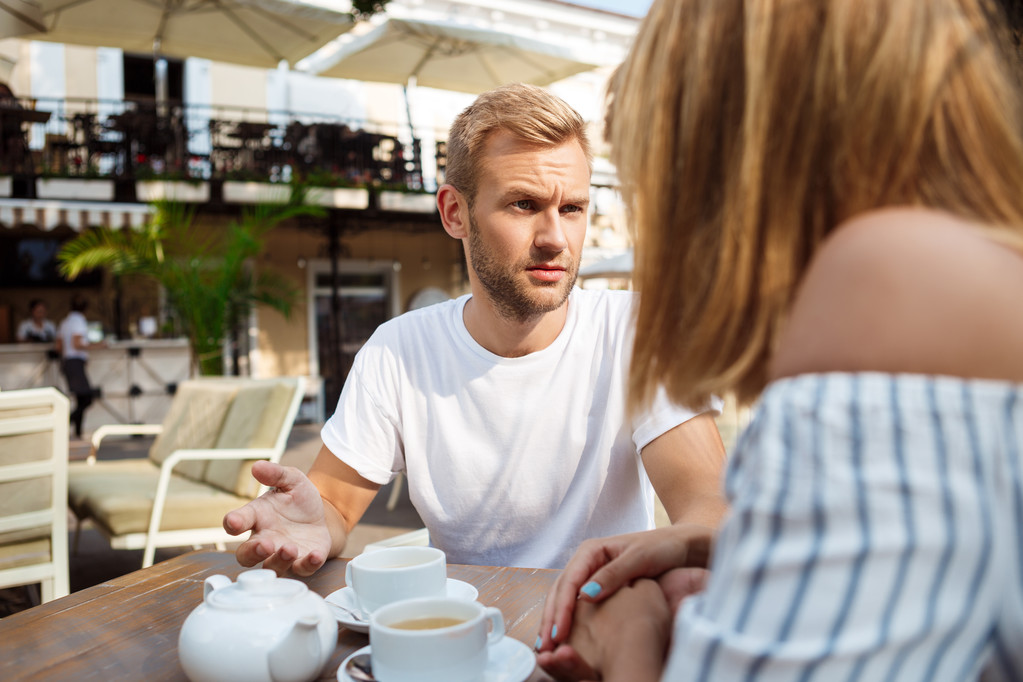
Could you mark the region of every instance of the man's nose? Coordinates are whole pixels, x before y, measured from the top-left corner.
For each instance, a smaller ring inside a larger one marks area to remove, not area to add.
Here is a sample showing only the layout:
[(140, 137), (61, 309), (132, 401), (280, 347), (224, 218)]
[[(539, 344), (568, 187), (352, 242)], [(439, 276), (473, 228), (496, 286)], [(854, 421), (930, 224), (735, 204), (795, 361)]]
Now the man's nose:
[(537, 225), (534, 239), (534, 243), (537, 248), (546, 251), (559, 252), (564, 250), (568, 247), (568, 243), (561, 213), (555, 209), (541, 213), (537, 217)]

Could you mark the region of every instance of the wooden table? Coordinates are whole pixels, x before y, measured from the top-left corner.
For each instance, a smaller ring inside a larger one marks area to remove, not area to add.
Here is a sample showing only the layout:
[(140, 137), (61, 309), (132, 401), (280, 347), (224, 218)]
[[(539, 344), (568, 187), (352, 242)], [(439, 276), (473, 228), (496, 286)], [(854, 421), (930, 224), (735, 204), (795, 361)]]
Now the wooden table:
[[(242, 570), (231, 552), (194, 552), (174, 558), (0, 620), (0, 680), (187, 680), (178, 660), (177, 641), (183, 621), (202, 600), (204, 578), (219, 573), (235, 579)], [(532, 647), (536, 638), (545, 595), (559, 573), (554, 570), (449, 565), (448, 576), (471, 583), (479, 590), (479, 601), (502, 610), (508, 635)], [(312, 577), (300, 579), (322, 597), (344, 586), (345, 559), (332, 560)], [(320, 679), (336, 680), (336, 669), (348, 654), (368, 644), (368, 636), (339, 627), (338, 644)], [(537, 667), (528, 682), (543, 682), (551, 679)]]

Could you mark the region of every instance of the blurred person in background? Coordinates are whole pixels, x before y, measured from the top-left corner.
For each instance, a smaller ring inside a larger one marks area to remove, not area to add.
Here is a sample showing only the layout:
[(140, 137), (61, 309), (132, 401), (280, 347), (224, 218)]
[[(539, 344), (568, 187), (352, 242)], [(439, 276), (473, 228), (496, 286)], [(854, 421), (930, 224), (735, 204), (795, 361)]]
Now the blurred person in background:
[(70, 421), (73, 426), (75, 437), (82, 438), (82, 428), (85, 411), (94, 401), (95, 391), (90, 382), (86, 369), (89, 348), (105, 347), (104, 343), (91, 343), (88, 338), (88, 323), (84, 313), (88, 306), (87, 300), (80, 294), (74, 294), (71, 303), (71, 310), (61, 323), (58, 332), (57, 343), (62, 359), (62, 371), (67, 382), (69, 392), (75, 396), (75, 408), (70, 415)]
[(40, 299), (32, 299), (29, 303), (29, 309), (30, 317), (22, 321), (17, 328), (16, 337), (18, 342), (40, 342), (53, 343), (56, 338), (56, 329), (52, 321), (47, 318), (47, 305)]

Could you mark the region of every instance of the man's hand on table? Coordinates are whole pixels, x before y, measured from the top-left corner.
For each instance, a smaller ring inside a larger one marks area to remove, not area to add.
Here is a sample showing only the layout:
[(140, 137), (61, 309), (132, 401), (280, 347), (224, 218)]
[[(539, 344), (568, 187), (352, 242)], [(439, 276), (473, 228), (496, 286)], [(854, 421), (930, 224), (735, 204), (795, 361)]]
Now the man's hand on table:
[(324, 503), (315, 485), (300, 470), (265, 461), (257, 461), (253, 466), (252, 475), (261, 483), (272, 488), (268, 491), (239, 509), (229, 512), (222, 523), (229, 534), (236, 535), (252, 530), (251, 536), (236, 549), (236, 558), (241, 565), (248, 567), (262, 562), (264, 567), (283, 575), (289, 571), (301, 576), (307, 576), (319, 569), (330, 555), (332, 543), (325, 516)]
[(659, 679), (670, 639), (673, 611), (664, 587), (650, 579), (642, 579), (618, 590), (601, 603), (580, 602), (576, 608), (575, 623), (570, 635), (552, 650), (537, 654), (538, 664), (551, 676), (562, 682), (579, 682), (585, 680), (620, 680), (631, 682)]

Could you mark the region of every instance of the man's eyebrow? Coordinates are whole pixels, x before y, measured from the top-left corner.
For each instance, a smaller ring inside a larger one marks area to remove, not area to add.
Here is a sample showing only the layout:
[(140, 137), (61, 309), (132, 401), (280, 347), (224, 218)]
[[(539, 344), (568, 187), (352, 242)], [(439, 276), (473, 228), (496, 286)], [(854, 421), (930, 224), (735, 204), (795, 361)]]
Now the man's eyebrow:
[[(523, 198), (539, 200), (544, 200), (550, 197), (545, 193), (536, 191), (536, 189), (521, 186), (517, 187), (511, 187), (501, 194), (501, 200), (506, 201), (515, 198)], [(586, 205), (590, 204), (590, 199), (589, 194), (570, 197), (565, 197), (561, 203), (565, 205), (569, 204)]]
[(534, 188), (530, 188), (523, 186), (517, 186), (513, 187), (510, 187), (502, 193), (501, 197), (506, 200), (515, 197), (524, 197), (532, 199), (538, 199), (543, 198), (540, 193)]

